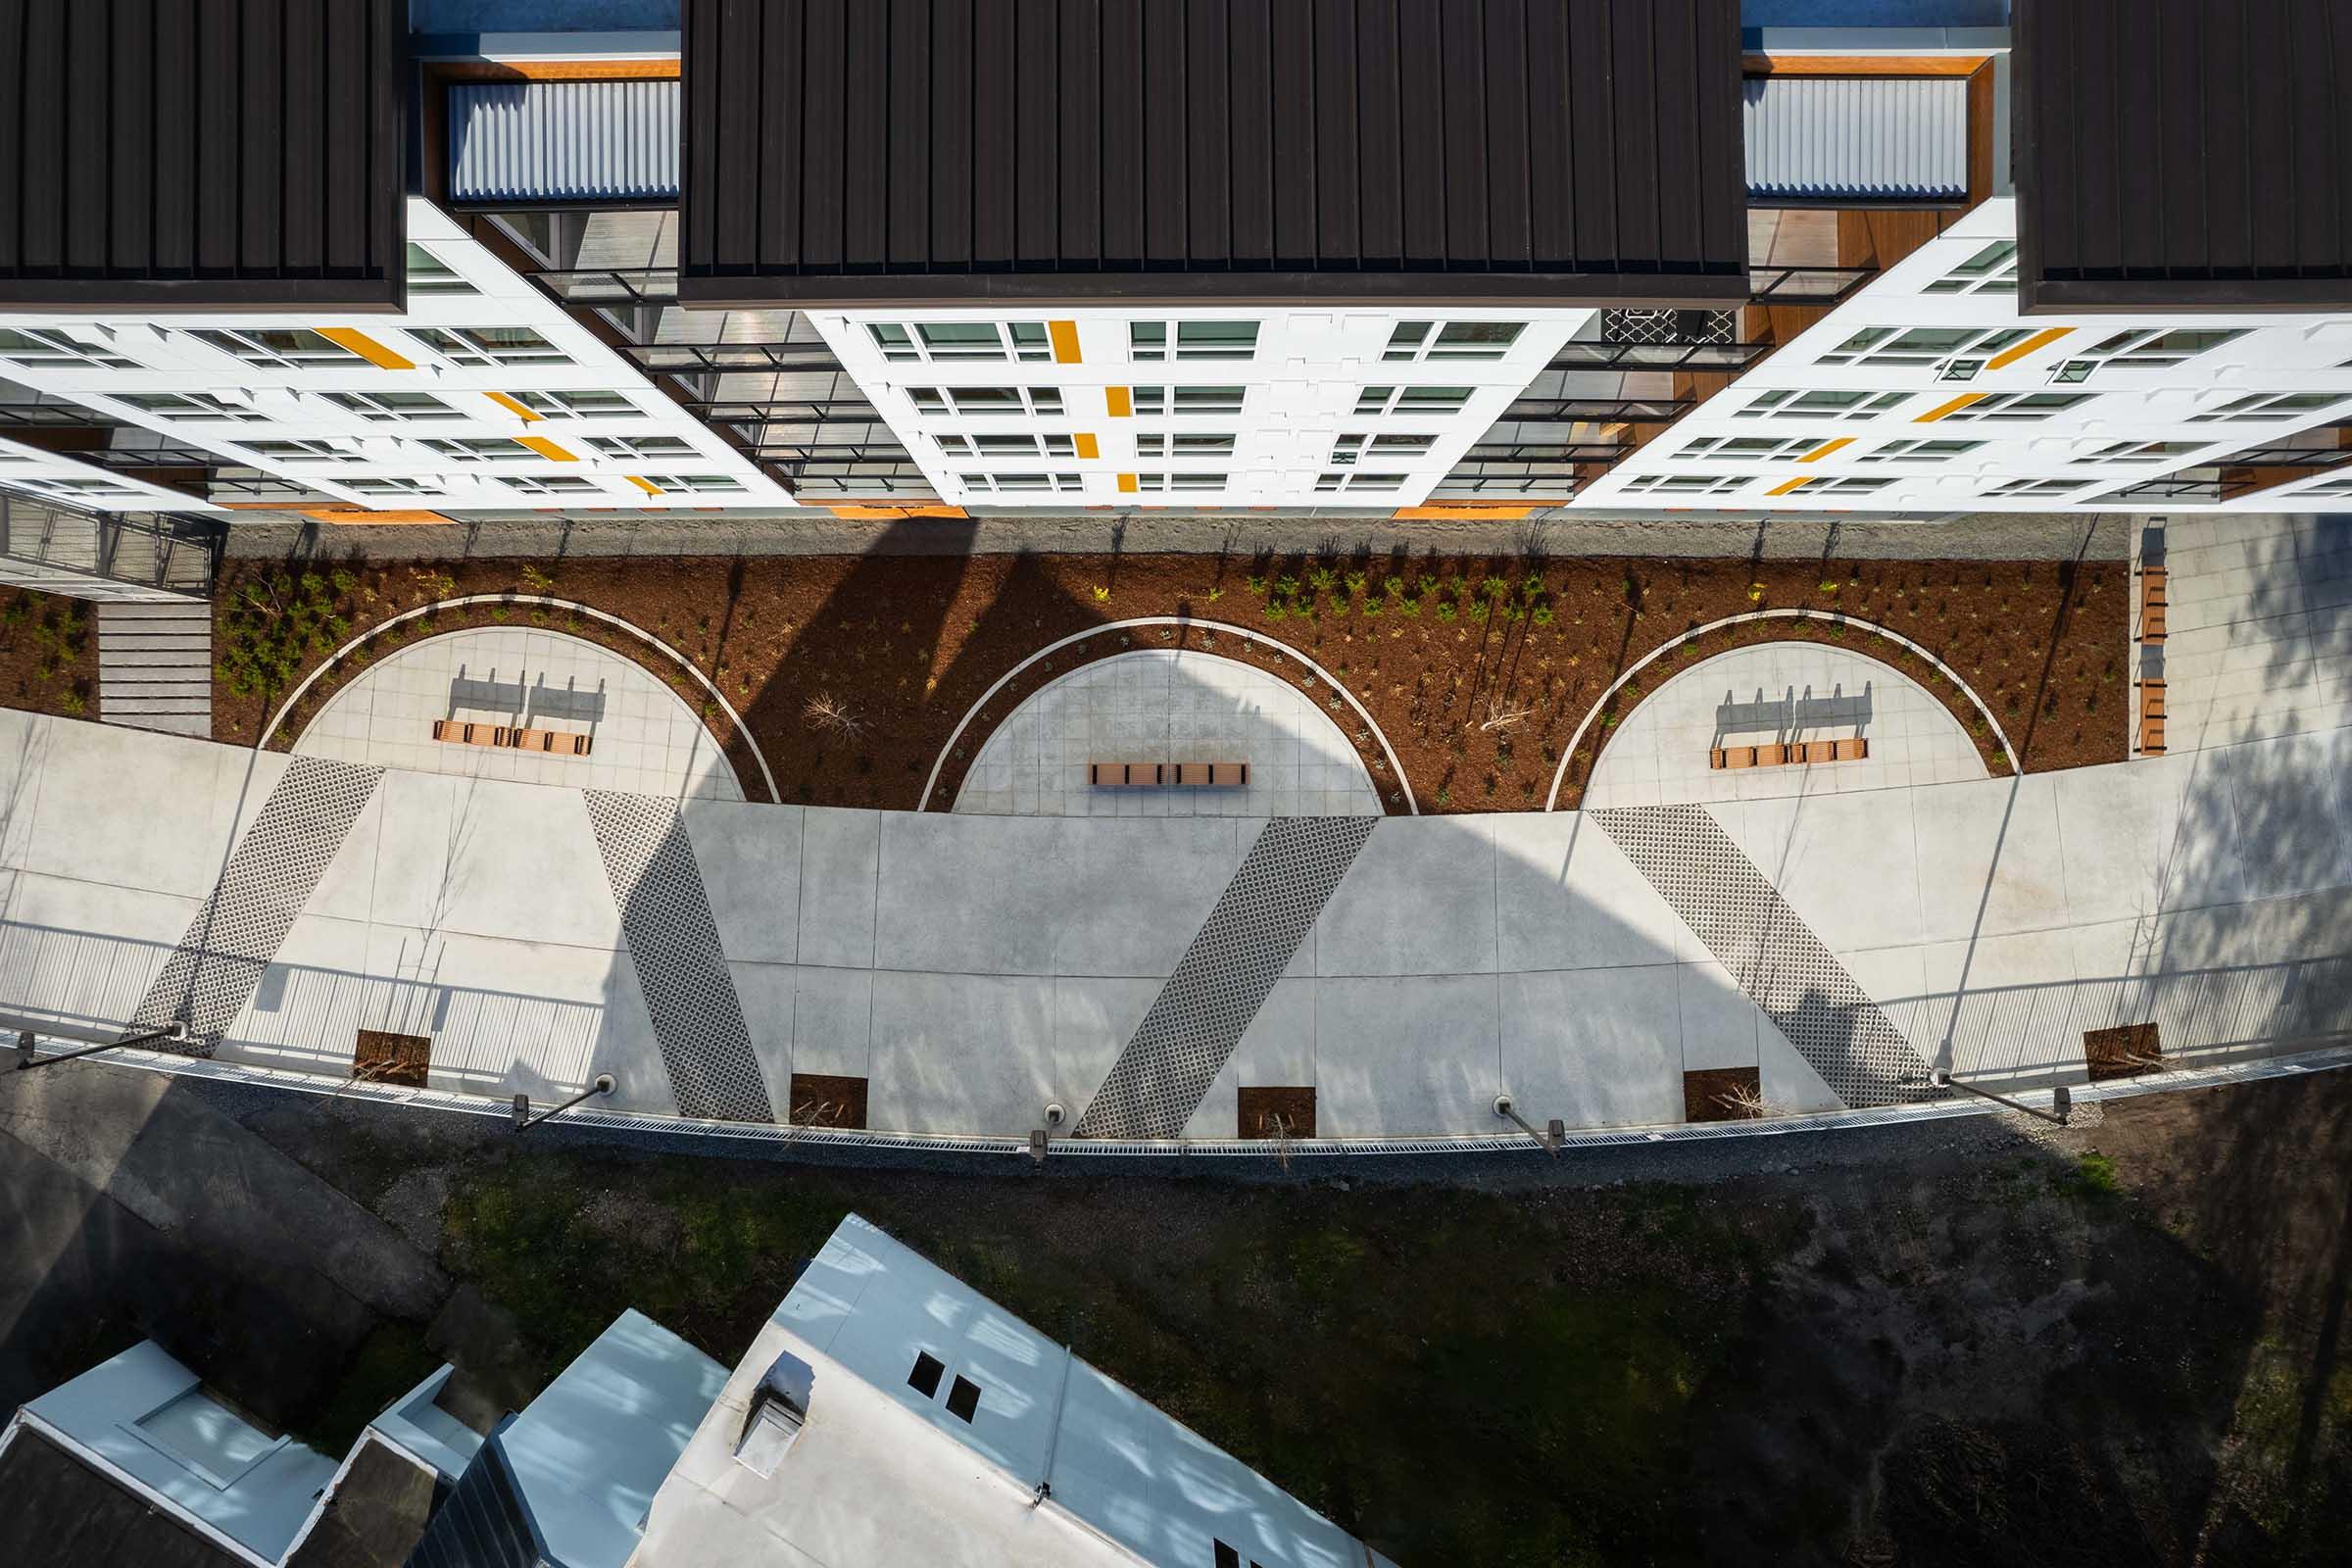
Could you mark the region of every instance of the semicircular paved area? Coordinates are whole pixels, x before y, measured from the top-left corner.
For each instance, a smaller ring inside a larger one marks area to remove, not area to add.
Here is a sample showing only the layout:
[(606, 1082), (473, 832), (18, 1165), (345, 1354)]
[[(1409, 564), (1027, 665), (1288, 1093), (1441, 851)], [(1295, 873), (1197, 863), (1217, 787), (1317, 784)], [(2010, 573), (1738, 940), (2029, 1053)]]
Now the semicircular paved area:
[[(1278, 676), (1239, 661), (1190, 650), (1140, 650), (1090, 662), (1064, 674), (1028, 697), (990, 734), (959, 788), (954, 809), (966, 814), (1169, 817), (1185, 816), (1378, 815), (1382, 810), (1373, 782), (1352, 743), (1315, 698)], [(1247, 762), (1250, 780), (1245, 788), (1113, 789), (1089, 785), (1088, 763), (1093, 762)]]
[[(717, 743), (685, 699), (635, 662), (586, 639), (536, 628), (488, 627), (453, 631), (417, 641), (376, 662), (336, 692), (295, 741), (294, 753), (370, 766), (662, 796), (742, 801), (745, 793)], [(431, 732), (437, 718), (589, 735), (592, 751), (584, 758), (436, 741)]]
[[(1585, 809), (1794, 797), (1984, 779), (1989, 776), (1974, 741), (1946, 707), (1903, 672), (1868, 655), (1819, 642), (1757, 643), (1717, 655), (1673, 675), (1642, 699), (1607, 740), (1581, 804)], [(1867, 759), (1825, 764), (1715, 769), (1709, 763), (1714, 749), (1855, 738), (1868, 740)]]

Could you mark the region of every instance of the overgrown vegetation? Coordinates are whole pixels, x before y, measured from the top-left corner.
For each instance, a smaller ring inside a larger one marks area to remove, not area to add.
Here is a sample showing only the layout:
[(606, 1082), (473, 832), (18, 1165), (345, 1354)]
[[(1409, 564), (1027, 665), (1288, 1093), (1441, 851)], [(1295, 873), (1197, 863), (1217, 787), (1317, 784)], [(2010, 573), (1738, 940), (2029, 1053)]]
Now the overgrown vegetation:
[(270, 699), (293, 685), (307, 665), (330, 653), (351, 637), (360, 583), (350, 572), (337, 567), (326, 574), (281, 568), (268, 574), (242, 576), (231, 585), (217, 614), (217, 674), (236, 696)]
[(86, 666), (89, 662), (91, 633), (87, 606), (76, 600), (20, 590), (0, 613), (0, 645), (18, 667), (17, 700), (27, 708), (80, 717), (87, 710), (90, 693)]

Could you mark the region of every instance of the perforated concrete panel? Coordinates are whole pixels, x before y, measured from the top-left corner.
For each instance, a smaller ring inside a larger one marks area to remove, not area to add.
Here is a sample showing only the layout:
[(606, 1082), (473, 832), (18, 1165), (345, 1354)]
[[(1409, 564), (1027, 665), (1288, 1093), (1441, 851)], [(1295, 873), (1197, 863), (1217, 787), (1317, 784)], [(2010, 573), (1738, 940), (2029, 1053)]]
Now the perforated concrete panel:
[(1592, 810), (1585, 814), (1607, 834), (1832, 1090), (1851, 1107), (1879, 1106), (1939, 1097), (1924, 1083), (1928, 1064), (1708, 812), (1699, 805)]
[(1377, 823), (1372, 817), (1293, 817), (1268, 822), (1074, 1128), (1076, 1136), (1090, 1138), (1178, 1138)]
[(756, 1122), (775, 1120), (721, 947), (707, 892), (676, 801), (601, 791), (585, 791), (583, 796), (680, 1115)]
[(188, 1024), (188, 1054), (211, 1055), (222, 1033), (252, 998), (264, 972), (382, 777), (380, 770), (312, 758), (294, 758), (237, 843), (217, 884), (134, 1013), (123, 1038), (162, 1029), (176, 1018)]

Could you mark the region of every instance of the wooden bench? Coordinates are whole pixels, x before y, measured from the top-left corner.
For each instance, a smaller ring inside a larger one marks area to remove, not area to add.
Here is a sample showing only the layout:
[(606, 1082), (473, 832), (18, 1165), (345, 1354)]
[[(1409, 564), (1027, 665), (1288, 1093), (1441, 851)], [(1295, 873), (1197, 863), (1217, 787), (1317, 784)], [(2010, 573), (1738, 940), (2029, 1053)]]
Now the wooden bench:
[(1863, 738), (1713, 749), (1710, 754), (1710, 768), (1718, 770), (1866, 760), (1868, 756), (1868, 741)]
[(1160, 782), (1160, 764), (1144, 762), (1115, 762), (1097, 761), (1089, 763), (1089, 783), (1099, 787), (1156, 787)]
[(513, 730), (508, 744), (524, 751), (579, 757), (591, 755), (592, 739), (590, 735), (527, 729)]
[(502, 746), (510, 744), (508, 737), (512, 732), (505, 726), (448, 720), (434, 720), (432, 726), (432, 736), (437, 741), (484, 746)]
[(2168, 604), (2166, 567), (2150, 566), (2141, 569), (2140, 639), (2143, 643), (2162, 644), (2166, 639), (2166, 620)]
[(2150, 679), (2139, 682), (2140, 694), (2139, 748), (2144, 755), (2164, 755), (2166, 748), (2166, 683), (2161, 679)]
[(1089, 763), (1089, 784), (1100, 787), (1239, 788), (1248, 785), (1250, 764), (1243, 762), (1127, 763), (1097, 761)]
[(1181, 787), (1236, 788), (1246, 786), (1249, 781), (1249, 765), (1245, 762), (1188, 762), (1175, 765), (1175, 784)]

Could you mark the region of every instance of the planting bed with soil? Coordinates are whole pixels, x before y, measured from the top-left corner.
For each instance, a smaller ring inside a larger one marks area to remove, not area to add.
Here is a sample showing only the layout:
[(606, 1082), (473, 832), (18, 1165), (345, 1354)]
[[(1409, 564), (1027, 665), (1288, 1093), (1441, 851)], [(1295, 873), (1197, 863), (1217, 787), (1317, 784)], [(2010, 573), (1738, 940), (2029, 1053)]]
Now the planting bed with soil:
[(69, 716), (95, 718), (98, 676), (94, 608), (74, 599), (18, 589), (0, 610), (0, 687), (10, 708)]
[[(2123, 760), (2127, 574), (2122, 563), (1854, 563), (1481, 559), (1398, 555), (1316, 558), (1046, 556), (603, 560), (351, 565), (232, 564), (221, 581), (215, 724), (218, 738), (253, 744), (283, 695), (349, 636), (414, 607), (467, 594), (533, 593), (581, 602), (625, 619), (689, 657), (735, 704), (792, 802), (912, 809), (956, 724), (997, 678), (1058, 638), (1139, 616), (1179, 614), (1258, 631), (1312, 659), (1361, 702), (1394, 747), (1423, 812), (1541, 808), (1562, 748), (1619, 672), (1689, 629), (1760, 608), (1830, 610), (1890, 628), (1935, 652), (1990, 704), (2030, 772)], [(1138, 647), (1193, 647), (1276, 669), (1322, 701), (1361, 752), (1391, 810), (1402, 810), (1402, 791), (1363, 721), (1294, 658), (1250, 640), (1195, 626), (1104, 631), (1023, 672), (959, 738), (930, 804), (944, 809), (990, 730), (1026, 694), (1082, 662)], [(405, 640), (466, 626), (542, 624), (591, 639), (642, 662), (706, 715), (756, 797), (759, 775), (719, 709), (685, 674), (628, 636), (559, 610), (490, 604), (443, 611), (373, 641), (317, 684), (270, 742), (284, 749), (341, 682)], [(1830, 622), (1780, 619), (1727, 628), (1677, 650), (1619, 694), (1571, 765), (1560, 805), (1573, 807), (1599, 740), (1647, 689), (1689, 663), (1748, 641), (1833, 640), (1904, 669), (1952, 710), (1998, 772), (2005, 766), (1974, 708), (1927, 665), (1885, 639)]]

